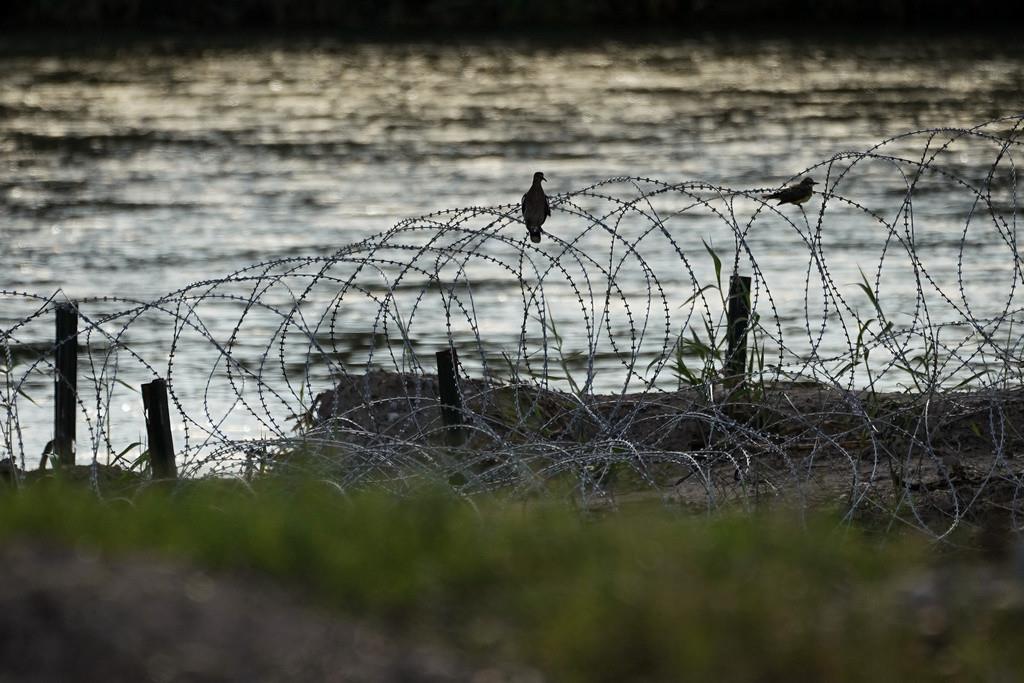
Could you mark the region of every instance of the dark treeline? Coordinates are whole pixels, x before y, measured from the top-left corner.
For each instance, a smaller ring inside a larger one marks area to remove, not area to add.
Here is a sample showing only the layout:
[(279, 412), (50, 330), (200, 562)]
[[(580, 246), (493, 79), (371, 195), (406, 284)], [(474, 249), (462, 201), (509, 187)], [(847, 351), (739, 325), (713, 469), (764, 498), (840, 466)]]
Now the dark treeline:
[(899, 27), (934, 26), (997, 26), (1006, 21), (1024, 19), (1024, 2), (973, 0), (497, 0), (173, 0), (18, 0), (0, 3), (0, 28), (69, 28), (150, 29), (158, 30), (307, 29), (368, 30), (459, 28), (481, 29), (511, 27), (549, 29), (561, 27), (646, 27), (697, 29), (708, 27), (742, 27), (753, 22), (783, 26), (813, 26), (823, 23), (840, 28), (845, 25)]

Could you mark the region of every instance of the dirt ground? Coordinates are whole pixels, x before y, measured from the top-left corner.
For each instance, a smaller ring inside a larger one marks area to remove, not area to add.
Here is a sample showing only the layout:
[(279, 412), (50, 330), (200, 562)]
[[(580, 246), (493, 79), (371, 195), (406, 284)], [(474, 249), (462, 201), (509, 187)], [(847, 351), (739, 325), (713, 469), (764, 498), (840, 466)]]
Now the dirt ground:
[[(434, 460), (456, 468), (442, 458), (451, 452), (478, 467), (474, 474), (487, 488), (516, 487), (516, 474), (529, 470), (533, 478), (559, 476), (570, 471), (593, 472), (594, 489), (621, 502), (630, 496), (657, 496), (700, 511), (726, 503), (753, 504), (780, 499), (796, 505), (847, 508), (864, 515), (897, 519), (938, 532), (961, 520), (988, 524), (990, 516), (1019, 516), (1024, 446), (1024, 392), (1020, 388), (952, 391), (878, 393), (850, 390), (814, 382), (775, 382), (726, 391), (722, 386), (636, 393), (574, 396), (536, 386), (462, 379), (464, 434), (459, 450), (431, 451)], [(351, 445), (356, 452), (410, 452), (446, 443), (436, 376), (375, 371), (341, 378), (334, 388), (320, 393), (299, 427), (328, 444)], [(617, 477), (602, 476), (614, 465)]]
[(0, 682), (116, 681), (375, 681), (432, 682), (455, 681), (542, 681), (536, 673), (473, 664), (441, 647), (404, 642), (364, 623), (335, 616), (270, 583), (253, 577), (217, 576), (184, 565), (142, 556), (115, 559), (65, 548), (23, 543), (0, 547)]

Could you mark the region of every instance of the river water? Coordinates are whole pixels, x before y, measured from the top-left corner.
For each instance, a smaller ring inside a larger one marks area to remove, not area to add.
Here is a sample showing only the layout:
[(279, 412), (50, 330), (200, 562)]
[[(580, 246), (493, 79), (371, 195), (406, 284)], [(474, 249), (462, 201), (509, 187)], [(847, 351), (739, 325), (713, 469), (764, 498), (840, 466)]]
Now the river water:
[[(773, 188), (843, 151), (859, 151), (912, 130), (970, 126), (1024, 111), (1024, 47), (985, 37), (935, 40), (893, 35), (872, 40), (711, 38), (587, 39), (568, 46), (528, 40), (350, 45), (320, 40), (184, 47), (166, 42), (77, 50), (6, 49), (0, 53), (0, 289), (83, 299), (111, 296), (145, 300), (267, 260), (324, 257), (406, 219), (446, 208), (514, 204), (540, 169), (553, 197), (620, 175), (739, 189)], [(1004, 158), (995, 203), (1004, 221), (963, 232), (972, 194), (940, 174), (915, 196), (915, 235), (938, 284), (931, 293), (940, 307), (946, 294), (968, 297), (971, 317), (997, 316), (1015, 308), (1015, 181)], [(254, 364), (265, 355), (307, 383), (264, 410), (239, 407), (231, 381), (209, 381), (224, 371), (210, 342), (227, 343), (244, 307), (223, 299), (205, 304), (202, 334), (180, 331), (171, 375), (183, 408), (195, 421), (190, 448), (211, 438), (270, 435), (339, 369), (306, 363), (309, 346), (267, 351), (279, 320), (248, 318)], [(776, 309), (759, 308), (795, 351), (780, 360), (791, 363), (800, 353), (841, 354), (850, 343), (808, 270), (820, 202), (814, 200), (803, 217), (796, 209), (767, 217), (790, 237), (751, 232), (750, 241)], [(479, 363), (464, 349), (470, 373), (505, 350), (515, 357), (524, 327), (521, 290), (510, 273), (476, 262), (466, 271), (479, 287), (474, 305), (488, 350)], [(839, 203), (820, 246), (835, 284), (853, 299), (861, 268), (873, 281), (890, 233), (868, 229), (864, 211)], [(673, 237), (705, 283), (712, 276), (702, 239), (722, 250), (727, 276), (735, 241), (724, 214), (735, 209), (740, 228), (755, 203), (688, 210), (677, 194), (664, 209), (681, 212)], [(7, 446), (31, 462), (50, 433), (49, 374), (44, 366), (26, 370), (37, 357), (22, 353), (11, 373), (36, 403), (18, 399), (20, 434), (6, 422)], [(154, 315), (132, 322), (126, 342), (140, 358), (121, 353), (119, 376), (130, 386), (167, 370), (176, 329), (173, 315)], [(833, 190), (903, 228), (906, 176), (891, 163), (852, 172)], [(112, 444), (93, 435), (90, 449), (100, 455), (136, 439), (142, 428), (138, 395), (106, 381), (111, 393), (85, 402), (82, 412), (98, 425), (111, 422)], [(345, 309), (331, 336), (334, 362), (356, 372), (372, 346), (374, 306), (363, 301)], [(894, 318), (921, 308), (912, 257), (892, 256), (878, 282)], [(668, 299), (671, 317), (696, 286), (663, 236), (645, 252)], [(999, 153), (999, 144), (957, 143), (939, 159), (943, 167), (982, 185)], [(422, 312), (409, 335), (425, 350), (446, 343), (445, 317)], [(919, 135), (888, 142), (883, 153), (918, 160), (950, 137)], [(598, 338), (562, 324), (563, 351), (619, 356)], [(41, 302), (9, 293), (0, 297), (0, 327), (8, 330)], [(30, 349), (51, 339), (50, 319), (38, 319), (12, 333), (7, 343)], [(634, 264), (615, 275), (626, 299), (651, 291), (644, 267)], [(545, 228), (568, 239), (587, 228), (566, 203)], [(579, 310), (573, 290), (551, 282), (549, 310)], [(609, 267), (609, 239), (589, 235), (575, 245)], [(621, 390), (624, 376), (609, 367), (589, 381), (594, 390)], [(591, 322), (607, 317), (612, 338), (624, 314), (615, 297)], [(504, 242), (477, 247), (511, 261), (517, 251)], [(315, 320), (331, 302), (329, 291), (306, 302)], [(639, 185), (627, 182), (607, 187), (615, 197), (635, 197)], [(648, 328), (665, 327), (665, 306), (657, 301)], [(122, 310), (125, 304), (97, 301), (82, 313)], [(623, 235), (651, 224), (650, 215), (622, 223)], [(450, 333), (473, 341), (473, 326), (455, 324)], [(522, 227), (508, 220), (501, 232), (520, 241)], [(599, 271), (577, 261), (574, 282)], [(1000, 136), (1014, 130), (1012, 120), (985, 129)], [(602, 212), (598, 197), (580, 197), (587, 211)], [(956, 322), (965, 306), (956, 307), (934, 315)], [(607, 282), (590, 295), (601, 309)], [(656, 339), (637, 372), (659, 353)], [(814, 340), (823, 322), (829, 328), (819, 349)], [(415, 292), (427, 281), (405, 278)], [(79, 444), (91, 438), (80, 426)], [(812, 171), (823, 182), (827, 168)]]

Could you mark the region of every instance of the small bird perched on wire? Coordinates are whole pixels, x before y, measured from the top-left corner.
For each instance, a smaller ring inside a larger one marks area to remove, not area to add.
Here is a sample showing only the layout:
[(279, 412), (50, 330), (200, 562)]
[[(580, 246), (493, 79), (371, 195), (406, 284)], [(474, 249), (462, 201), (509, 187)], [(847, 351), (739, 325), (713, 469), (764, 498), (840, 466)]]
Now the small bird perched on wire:
[(800, 183), (783, 188), (768, 194), (762, 195), (762, 199), (776, 199), (778, 205), (787, 204), (801, 205), (810, 199), (813, 193), (812, 187), (817, 183), (811, 177), (804, 177)]
[(546, 180), (542, 172), (535, 172), (531, 188), (522, 197), (521, 206), (523, 217), (532, 242), (537, 243), (541, 242), (541, 227), (551, 213), (548, 199), (543, 190), (541, 183)]

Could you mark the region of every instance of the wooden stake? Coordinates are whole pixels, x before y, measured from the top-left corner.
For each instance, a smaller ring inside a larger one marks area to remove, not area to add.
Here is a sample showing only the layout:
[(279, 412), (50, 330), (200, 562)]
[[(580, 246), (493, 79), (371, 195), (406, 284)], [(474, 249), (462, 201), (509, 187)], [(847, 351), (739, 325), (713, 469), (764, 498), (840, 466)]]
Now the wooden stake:
[(747, 334), (751, 312), (751, 277), (733, 275), (730, 279), (727, 320), (727, 337), (728, 347), (725, 371), (725, 385), (730, 389), (740, 387), (744, 385), (747, 362)]
[(176, 479), (177, 475), (175, 457), (170, 422), (166, 384), (165, 380), (159, 378), (147, 384), (141, 385), (149, 447), (149, 453), (153, 479)]
[(59, 464), (73, 466), (75, 461), (77, 394), (78, 312), (75, 302), (67, 302), (56, 306), (54, 421), (53, 450)]
[(436, 352), (436, 360), (438, 376), (442, 419), (446, 429), (446, 437), (450, 445), (461, 445), (464, 440), (462, 396), (459, 390), (457, 373), (458, 359), (456, 350), (452, 348)]

